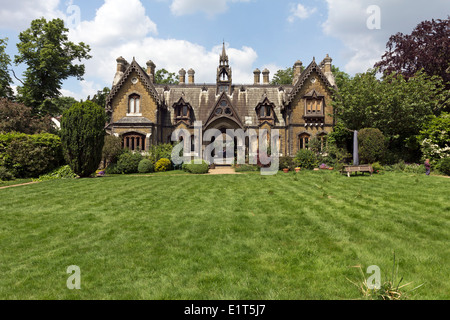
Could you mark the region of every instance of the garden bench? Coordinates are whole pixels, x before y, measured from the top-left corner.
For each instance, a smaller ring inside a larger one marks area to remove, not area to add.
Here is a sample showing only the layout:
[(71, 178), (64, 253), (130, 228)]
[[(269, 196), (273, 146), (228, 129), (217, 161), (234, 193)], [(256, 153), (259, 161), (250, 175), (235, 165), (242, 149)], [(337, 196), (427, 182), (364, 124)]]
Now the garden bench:
[(355, 172), (356, 173), (361, 172), (364, 174), (365, 172), (369, 172), (372, 176), (373, 171), (374, 171), (372, 166), (370, 165), (359, 165), (355, 166), (344, 166), (341, 172), (344, 173), (346, 173), (350, 178), (351, 173)]

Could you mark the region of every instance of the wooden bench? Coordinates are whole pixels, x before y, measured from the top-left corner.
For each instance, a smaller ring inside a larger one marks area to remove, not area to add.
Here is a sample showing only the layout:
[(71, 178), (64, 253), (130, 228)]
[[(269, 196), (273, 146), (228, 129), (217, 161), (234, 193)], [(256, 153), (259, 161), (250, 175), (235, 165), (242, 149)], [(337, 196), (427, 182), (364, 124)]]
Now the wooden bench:
[(361, 172), (364, 174), (365, 172), (369, 172), (372, 176), (373, 171), (374, 171), (372, 166), (370, 165), (359, 165), (357, 166), (344, 166), (341, 172), (344, 174), (346, 173), (350, 178), (351, 173), (356, 173)]

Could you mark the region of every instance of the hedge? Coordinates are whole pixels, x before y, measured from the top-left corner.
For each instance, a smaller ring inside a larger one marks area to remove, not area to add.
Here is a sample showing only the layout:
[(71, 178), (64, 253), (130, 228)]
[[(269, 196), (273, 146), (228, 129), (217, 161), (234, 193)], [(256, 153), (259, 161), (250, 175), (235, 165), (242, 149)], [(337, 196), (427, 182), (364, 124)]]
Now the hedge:
[(17, 178), (36, 178), (57, 168), (62, 164), (64, 159), (63, 154), (61, 140), (58, 136), (48, 133), (29, 135), (22, 133), (12, 133), (0, 134), (0, 166), (3, 166)]
[(205, 161), (203, 159), (201, 164), (195, 164), (195, 161), (190, 161), (192, 162), (183, 164), (183, 170), (189, 173), (196, 174), (207, 174), (209, 171), (209, 164)]

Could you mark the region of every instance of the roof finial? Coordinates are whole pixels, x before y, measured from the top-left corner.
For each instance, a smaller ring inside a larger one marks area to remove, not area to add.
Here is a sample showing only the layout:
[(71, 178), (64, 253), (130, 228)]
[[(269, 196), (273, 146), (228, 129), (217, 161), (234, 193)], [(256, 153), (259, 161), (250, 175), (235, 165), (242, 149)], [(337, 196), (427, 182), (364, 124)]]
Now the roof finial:
[(228, 65), (228, 57), (226, 53), (226, 48), (224, 40), (223, 42), (223, 46), (222, 53), (220, 57), (220, 64), (223, 65)]

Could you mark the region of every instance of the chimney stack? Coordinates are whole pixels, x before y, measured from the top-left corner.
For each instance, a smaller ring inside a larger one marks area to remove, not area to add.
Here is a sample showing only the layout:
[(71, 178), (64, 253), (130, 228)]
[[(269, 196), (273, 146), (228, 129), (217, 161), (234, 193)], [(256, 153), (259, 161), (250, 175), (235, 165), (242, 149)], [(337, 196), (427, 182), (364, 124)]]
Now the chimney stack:
[(324, 73), (331, 73), (332, 71), (332, 60), (329, 56), (329, 54), (327, 54), (325, 59), (323, 60), (324, 64)]
[(184, 85), (186, 81), (185, 82), (186, 71), (182, 68), (179, 72), (179, 81), (180, 85)]
[(195, 82), (195, 77), (194, 79), (195, 73), (195, 72), (192, 68), (188, 70), (188, 78), (189, 84), (194, 84)]
[(154, 82), (155, 78), (155, 71), (156, 67), (154, 63), (150, 60), (147, 63), (147, 73), (149, 76), (152, 83)]
[(302, 71), (303, 63), (299, 60), (297, 61), (296, 61), (293, 68), (294, 70), (293, 84), (295, 84), (295, 83), (300, 75)]
[(126, 70), (128, 63), (121, 55), (120, 57), (116, 59), (117, 63), (117, 68), (115, 76), (113, 82), (113, 86), (117, 84), (119, 82), (123, 75)]
[(270, 84), (270, 81), (269, 76), (270, 72), (267, 68), (265, 69), (264, 69), (262, 73), (263, 75), (263, 84), (266, 85)]
[(257, 68), (256, 70), (255, 68), (254, 75), (254, 83), (255, 85), (259, 85), (261, 80), (260, 77), (261, 79), (261, 71)]

